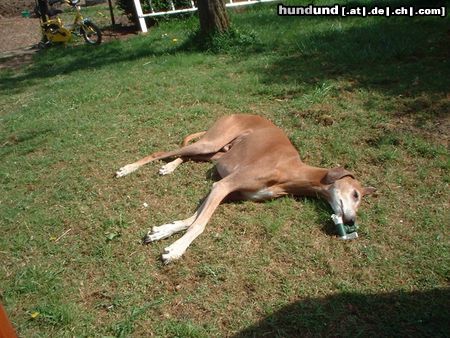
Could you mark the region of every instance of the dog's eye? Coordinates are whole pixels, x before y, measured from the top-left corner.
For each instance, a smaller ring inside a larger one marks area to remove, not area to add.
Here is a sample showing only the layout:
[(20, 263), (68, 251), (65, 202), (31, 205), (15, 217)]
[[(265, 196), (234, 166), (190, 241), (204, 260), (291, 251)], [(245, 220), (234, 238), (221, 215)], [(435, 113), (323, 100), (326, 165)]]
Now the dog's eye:
[(355, 190), (353, 193), (353, 195), (354, 199), (358, 200), (359, 198), (359, 193)]

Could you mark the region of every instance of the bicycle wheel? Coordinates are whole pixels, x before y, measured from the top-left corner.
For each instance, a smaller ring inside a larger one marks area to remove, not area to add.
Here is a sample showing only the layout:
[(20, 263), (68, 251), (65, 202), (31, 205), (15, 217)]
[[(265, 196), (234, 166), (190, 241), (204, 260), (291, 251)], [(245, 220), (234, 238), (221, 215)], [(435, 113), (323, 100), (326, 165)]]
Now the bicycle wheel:
[(97, 45), (101, 43), (102, 39), (101, 30), (93, 23), (88, 21), (88, 22), (83, 23), (80, 29), (80, 32), (83, 36), (86, 43), (93, 45)]

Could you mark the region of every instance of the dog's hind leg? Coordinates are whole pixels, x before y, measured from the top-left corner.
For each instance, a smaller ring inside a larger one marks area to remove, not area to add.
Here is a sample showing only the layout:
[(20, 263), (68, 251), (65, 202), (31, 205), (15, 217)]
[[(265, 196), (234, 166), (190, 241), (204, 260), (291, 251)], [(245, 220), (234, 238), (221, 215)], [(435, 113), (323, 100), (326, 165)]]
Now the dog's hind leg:
[[(166, 175), (172, 173), (178, 166), (184, 162), (184, 158), (178, 158), (162, 166), (159, 170), (159, 174), (162, 175)], [(189, 135), (183, 139), (182, 146), (183, 147), (187, 146), (192, 140), (197, 139), (203, 136), (206, 132), (207, 131), (204, 131), (200, 132)]]
[[(247, 118), (243, 118), (238, 116), (230, 116), (219, 119), (208, 131), (192, 134), (185, 138), (183, 144), (188, 142), (196, 138), (201, 137), (199, 140), (192, 144), (186, 145), (177, 150), (169, 152), (158, 152), (145, 157), (138, 161), (120, 168), (116, 173), (115, 177), (122, 177), (136, 170), (143, 165), (156, 160), (164, 159), (173, 157), (177, 158), (181, 157), (183, 160), (197, 157), (201, 157), (204, 155), (213, 156), (239, 136), (255, 126), (254, 121)], [(181, 162), (177, 161), (172, 166), (178, 166)]]
[(159, 173), (160, 175), (164, 175), (171, 174), (178, 166), (184, 162), (185, 161), (181, 158), (178, 158), (164, 165), (159, 169)]
[(143, 158), (140, 160), (130, 164), (128, 164), (122, 167), (115, 173), (115, 177), (122, 177), (127, 175), (135, 171), (140, 167), (148, 163), (163, 157), (166, 153), (164, 152), (157, 152)]
[[(156, 152), (133, 163), (126, 165), (118, 170), (115, 175), (117, 177), (122, 177), (127, 175), (144, 165), (153, 161), (163, 159), (175, 157), (177, 158), (185, 158), (187, 159), (205, 155), (212, 156), (221, 150), (226, 145), (232, 141), (237, 135), (233, 134), (225, 134), (216, 136), (212, 139), (205, 137), (192, 144), (184, 146), (176, 150), (168, 152)], [(174, 169), (183, 162), (183, 159), (180, 161), (173, 161), (172, 168), (168, 169)], [(160, 174), (164, 174), (164, 171)]]
[[(223, 146), (222, 144), (206, 141), (199, 140), (199, 141), (174, 151), (168, 152), (156, 152), (133, 163), (126, 165), (118, 170), (114, 176), (119, 177), (125, 176), (135, 171), (140, 167), (144, 165), (153, 161), (163, 159), (175, 157), (184, 157), (188, 158), (200, 155), (213, 154), (219, 151)], [(179, 165), (182, 161), (176, 164)]]

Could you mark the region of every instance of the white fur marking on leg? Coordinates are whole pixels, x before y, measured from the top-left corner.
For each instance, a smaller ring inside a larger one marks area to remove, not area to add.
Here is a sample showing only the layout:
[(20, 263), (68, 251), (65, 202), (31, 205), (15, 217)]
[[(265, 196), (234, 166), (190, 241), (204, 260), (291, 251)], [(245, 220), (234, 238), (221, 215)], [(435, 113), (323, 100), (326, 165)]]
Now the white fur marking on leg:
[(116, 177), (122, 177), (127, 175), (133, 172), (139, 168), (139, 165), (133, 164), (128, 164), (121, 168), (116, 172)]
[(179, 245), (182, 244), (179, 240), (164, 249), (164, 253), (162, 255), (162, 259), (165, 265), (166, 264), (167, 264), (174, 261), (178, 259), (183, 255), (187, 248), (188, 247), (184, 247), (184, 245)]
[(152, 231), (147, 235), (148, 241), (151, 242), (163, 239), (168, 237), (177, 232), (185, 230), (190, 224), (189, 225), (187, 224), (183, 221), (174, 221), (173, 223), (165, 224), (161, 226), (157, 227), (153, 227)]
[(162, 175), (166, 175), (171, 173), (184, 161), (180, 158), (178, 158), (166, 164), (159, 169), (159, 174)]
[(180, 220), (170, 223), (159, 226), (152, 227), (152, 230), (147, 233), (145, 240), (146, 243), (152, 242), (163, 239), (167, 238), (176, 233), (187, 229), (195, 220), (197, 216), (197, 212), (194, 215), (184, 220)]
[(201, 233), (202, 233), (206, 225), (199, 224), (194, 222), (191, 226), (187, 233), (182, 236), (182, 237), (164, 249), (164, 253), (162, 255), (162, 259), (165, 265), (179, 259), (185, 252), (194, 239)]

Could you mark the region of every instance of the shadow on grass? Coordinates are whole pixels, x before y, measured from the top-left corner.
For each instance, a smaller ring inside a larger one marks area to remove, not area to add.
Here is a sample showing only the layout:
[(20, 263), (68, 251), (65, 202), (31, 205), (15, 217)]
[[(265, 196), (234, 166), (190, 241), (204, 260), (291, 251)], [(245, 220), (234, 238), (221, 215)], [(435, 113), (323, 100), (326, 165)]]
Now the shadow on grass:
[[(21, 154), (25, 154), (33, 151), (39, 146), (45, 142), (45, 137), (54, 131), (50, 128), (41, 128), (34, 130), (25, 130), (14, 134), (8, 135), (8, 137), (4, 139), (0, 138), (0, 158), (9, 154), (13, 152), (17, 152)], [(16, 147), (20, 145), (22, 147)]]
[(96, 69), (119, 63), (132, 61), (150, 56), (158, 56), (173, 53), (173, 51), (155, 47), (160, 39), (153, 37), (147, 37), (143, 38), (132, 38), (126, 41), (115, 41), (103, 44), (99, 46), (89, 46), (81, 45), (64, 47), (62, 46), (55, 46), (47, 50), (39, 51), (35, 57), (33, 64), (20, 73), (11, 72), (7, 73), (0, 77), (0, 89), (20, 90), (22, 87), (26, 87), (33, 84), (38, 80), (51, 78), (61, 74), (67, 74), (81, 70), (92, 69)]
[(290, 99), (308, 93), (312, 100), (323, 98), (320, 94), (329, 90), (334, 91), (340, 95), (353, 92), (365, 91), (395, 98), (395, 107), (387, 101), (385, 106), (372, 99), (365, 100), (364, 104), (368, 110), (378, 110), (382, 107), (392, 111), (399, 116), (407, 116), (413, 119), (417, 127), (425, 126), (425, 121), (432, 121), (444, 125), (450, 110), (450, 99), (448, 92), (450, 85), (450, 16), (445, 18), (437, 17), (409, 17), (353, 19), (345, 20), (328, 18), (327, 27), (317, 19), (289, 18), (304, 22), (305, 27), (311, 24), (310, 20), (318, 20), (318, 28), (300, 29), (289, 38), (291, 46), (286, 48), (275, 41), (274, 54), (263, 67), (257, 64), (252, 68), (267, 88), (258, 92), (281, 100)]
[(236, 334), (233, 338), (256, 337), (385, 337), (447, 337), (450, 330), (450, 289), (436, 289), (431, 291), (419, 292), (396, 292), (381, 294), (367, 295), (349, 292), (322, 298), (310, 298), (290, 304), (271, 314), (259, 322)]
[(429, 18), (419, 20), (408, 18), (395, 18), (391, 20), (381, 19), (368, 24), (341, 26), (339, 22), (335, 22), (335, 28), (316, 34), (301, 31), (292, 39), (298, 42), (291, 52), (278, 58), (265, 69), (258, 69), (254, 71), (263, 72), (263, 81), (267, 83), (294, 83), (316, 85), (330, 79), (342, 79), (351, 80), (355, 87), (363, 87), (393, 95), (407, 94), (412, 95), (422, 92), (446, 94), (450, 85), (450, 32), (447, 19)]
[[(253, 71), (261, 75), (261, 82), (268, 84), (294, 84), (316, 86), (330, 79), (343, 79), (350, 80), (354, 87), (364, 87), (391, 95), (416, 95), (422, 92), (441, 95), (446, 94), (450, 85), (450, 34), (448, 18), (434, 17), (361, 19), (310, 17), (293, 17), (285, 18), (276, 16), (273, 12), (259, 8), (254, 16), (250, 10), (247, 18), (253, 26), (263, 30), (268, 22), (276, 22), (272, 37), (267, 41), (252, 41), (252, 36), (239, 42), (237, 38), (238, 48), (227, 46), (232, 54), (236, 54), (241, 60), (260, 53), (269, 53), (274, 56), (267, 64), (254, 66)], [(81, 46), (65, 48), (55, 48), (41, 53), (35, 58), (35, 63), (21, 74), (10, 73), (0, 77), (0, 87), (19, 90), (23, 86), (27, 86), (37, 80), (86, 69), (93, 69), (152, 56), (170, 55), (178, 53), (198, 53), (192, 42), (194, 35), (179, 46), (168, 47), (160, 38), (150, 32), (147, 36), (120, 42), (111, 42), (94, 48), (90, 46)], [(277, 40), (277, 35), (293, 28), (297, 33), (291, 36), (289, 43)], [(425, 5), (423, 0), (403, 1), (403, 5)], [(314, 29), (314, 24), (329, 21), (329, 28)], [(236, 23), (245, 22), (247, 13), (242, 13), (242, 18), (236, 18)], [(350, 3), (352, 6), (368, 4), (363, 1)], [(437, 5), (436, 0), (427, 6)]]

